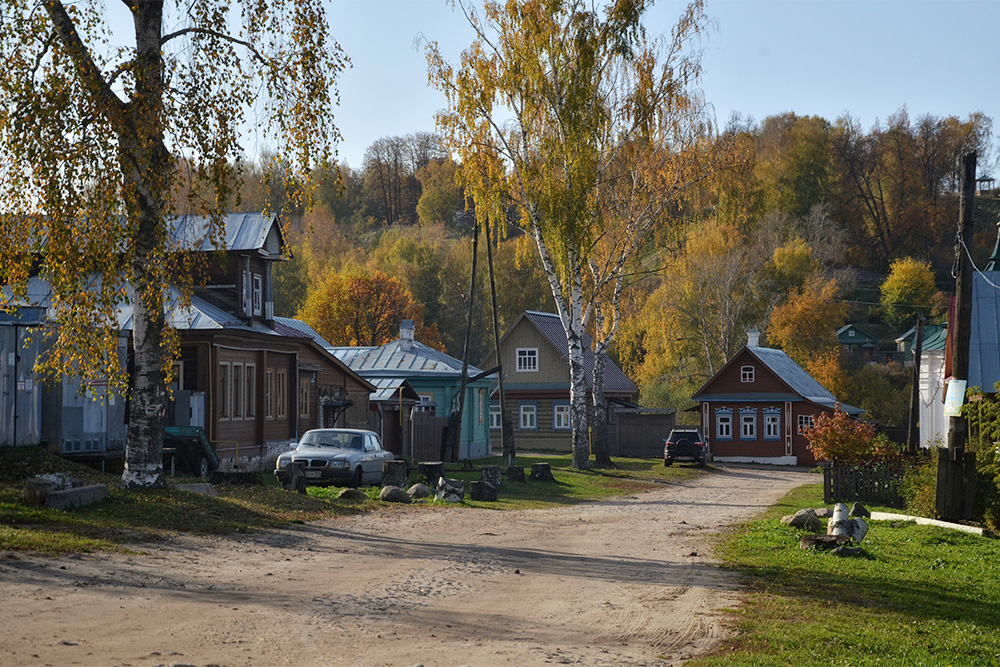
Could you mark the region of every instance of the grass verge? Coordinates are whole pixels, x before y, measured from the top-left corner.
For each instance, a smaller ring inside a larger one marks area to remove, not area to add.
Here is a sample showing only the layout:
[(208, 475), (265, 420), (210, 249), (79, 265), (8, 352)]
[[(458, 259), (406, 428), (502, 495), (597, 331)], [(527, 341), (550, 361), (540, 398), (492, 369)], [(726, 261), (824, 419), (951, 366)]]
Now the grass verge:
[[(69, 461), (37, 448), (0, 449), (0, 550), (56, 554), (135, 548), (137, 543), (154, 541), (172, 533), (213, 534), (234, 534), (342, 515), (378, 510), (385, 505), (377, 500), (378, 488), (367, 489), (369, 501), (342, 501), (335, 498), (340, 489), (310, 487), (306, 496), (280, 490), (271, 474), (261, 475), (265, 483), (254, 486), (216, 485), (217, 497), (177, 490), (174, 482), (191, 482), (200, 480), (179, 478), (169, 481), (166, 489), (129, 491), (117, 487), (118, 478)], [(679, 481), (703, 473), (694, 467), (676, 465), (665, 469), (660, 460), (622, 459), (613, 469), (571, 470), (571, 456), (526, 456), (518, 463), (550, 462), (556, 482), (504, 483), (496, 503), (473, 502), (467, 498), (463, 505), (497, 509), (516, 509), (550, 507), (640, 492), (670, 481)], [(22, 505), (21, 498), (25, 480), (36, 474), (66, 472), (82, 484), (107, 483), (111, 497), (101, 503), (68, 511)], [(498, 458), (475, 461), (475, 471), (463, 471), (459, 465), (446, 465), (445, 475), (469, 481), (480, 478), (482, 464), (506, 465)], [(435, 503), (428, 503), (427, 508), (442, 507)]]
[(694, 667), (730, 665), (749, 666), (891, 666), (998, 665), (1000, 656), (1000, 541), (910, 522), (870, 522), (870, 530), (863, 543), (865, 558), (839, 558), (826, 553), (799, 550), (800, 531), (780, 524), (780, 517), (802, 508), (823, 506), (821, 485), (810, 485), (793, 491), (762, 518), (745, 525), (723, 540), (720, 551), (727, 564), (742, 573), (747, 589), (746, 604), (732, 612), (737, 635), (715, 654), (687, 663)]

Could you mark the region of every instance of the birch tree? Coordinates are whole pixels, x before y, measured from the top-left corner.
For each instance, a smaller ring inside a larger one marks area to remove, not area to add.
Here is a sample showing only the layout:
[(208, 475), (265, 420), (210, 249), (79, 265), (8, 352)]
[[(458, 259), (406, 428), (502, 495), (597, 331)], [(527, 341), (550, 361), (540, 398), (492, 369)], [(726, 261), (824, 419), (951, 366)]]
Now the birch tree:
[[(308, 198), (306, 173), (328, 165), (337, 136), (331, 109), (336, 100), (335, 77), (348, 62), (337, 44), (330, 42), (321, 0), (188, 0), (172, 3), (161, 0), (126, 0), (113, 8), (125, 15), (122, 24), (109, 19), (109, 7), (100, 1), (8, 0), (0, 11), (0, 192), (0, 272), (8, 286), (1, 307), (25, 302), (28, 277), (36, 272), (50, 284), (55, 324), (46, 369), (91, 378), (109, 376), (120, 389), (130, 386), (130, 412), (123, 483), (127, 486), (162, 485), (162, 435), (167, 407), (166, 381), (176, 347), (176, 334), (167, 326), (164, 311), (168, 284), (190, 285), (196, 268), (170, 234), (170, 220), (180, 188), (178, 162), (186, 164), (191, 209), (212, 217), (210, 237), (221, 245), (222, 216), (232, 199), (232, 165), (244, 162), (241, 145), (246, 128), (261, 132), (260, 144), (272, 143), (293, 206)], [(112, 353), (117, 343), (118, 309), (129, 301), (133, 308), (134, 370), (128, 379)]]
[(447, 108), (438, 114), (438, 127), (462, 167), (463, 183), (480, 219), (503, 235), (509, 220), (508, 204), (516, 206), (519, 223), (534, 240), (568, 343), (573, 465), (580, 470), (589, 465), (583, 332), (594, 312), (588, 293), (588, 268), (602, 223), (596, 194), (600, 182), (623, 149), (645, 136), (679, 105), (685, 103), (700, 68), (695, 54), (688, 56), (684, 49), (706, 24), (701, 0), (689, 3), (669, 39), (648, 38), (642, 20), (651, 1), (618, 2), (602, 7), (580, 0), (485, 1), (481, 14), (463, 2), (458, 3), (477, 36), (456, 67), (444, 60), (436, 44), (428, 44), (429, 79), (447, 96)]

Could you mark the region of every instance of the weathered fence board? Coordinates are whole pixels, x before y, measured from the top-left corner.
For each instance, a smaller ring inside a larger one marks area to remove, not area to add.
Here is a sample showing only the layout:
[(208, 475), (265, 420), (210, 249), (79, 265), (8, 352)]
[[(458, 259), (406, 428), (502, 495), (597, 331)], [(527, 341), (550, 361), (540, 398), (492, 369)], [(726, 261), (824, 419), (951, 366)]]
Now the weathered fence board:
[(880, 463), (873, 463), (857, 466), (836, 462), (823, 465), (824, 483), (824, 503), (860, 501), (894, 507), (901, 507), (905, 504), (900, 492), (904, 471), (903, 466)]

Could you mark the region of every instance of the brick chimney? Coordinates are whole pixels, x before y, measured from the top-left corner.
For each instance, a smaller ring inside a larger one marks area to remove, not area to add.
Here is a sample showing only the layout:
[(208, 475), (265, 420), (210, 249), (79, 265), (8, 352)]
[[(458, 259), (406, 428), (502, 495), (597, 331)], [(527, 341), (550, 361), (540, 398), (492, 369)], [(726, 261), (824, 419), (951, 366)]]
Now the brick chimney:
[(401, 321), (400, 330), (400, 345), (401, 349), (406, 350), (412, 349), (414, 340), (414, 325), (412, 319), (405, 319)]

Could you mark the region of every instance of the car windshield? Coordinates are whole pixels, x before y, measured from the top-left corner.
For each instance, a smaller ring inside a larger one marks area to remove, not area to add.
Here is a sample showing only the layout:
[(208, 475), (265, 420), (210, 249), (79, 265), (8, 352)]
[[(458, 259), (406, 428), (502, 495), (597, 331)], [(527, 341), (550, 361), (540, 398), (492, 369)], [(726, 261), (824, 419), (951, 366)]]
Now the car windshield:
[(303, 435), (300, 444), (306, 444), (316, 446), (325, 446), (347, 449), (362, 450), (363, 438), (361, 434), (341, 431), (310, 431)]

